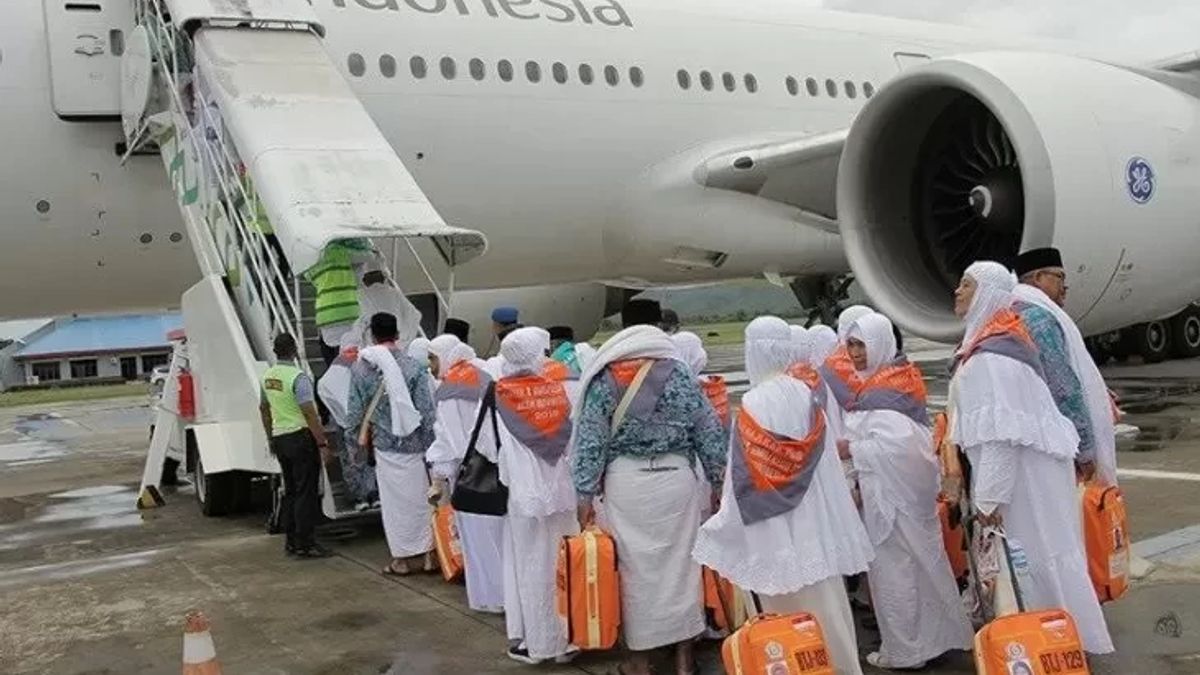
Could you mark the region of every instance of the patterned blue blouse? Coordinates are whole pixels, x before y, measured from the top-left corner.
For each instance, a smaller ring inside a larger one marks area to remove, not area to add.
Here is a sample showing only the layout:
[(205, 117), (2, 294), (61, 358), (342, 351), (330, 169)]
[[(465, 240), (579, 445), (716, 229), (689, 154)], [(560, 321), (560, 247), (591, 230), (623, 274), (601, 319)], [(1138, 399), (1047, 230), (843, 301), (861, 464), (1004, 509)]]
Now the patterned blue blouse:
[(573, 455), (572, 474), (577, 493), (581, 496), (596, 495), (607, 466), (615, 458), (621, 456), (647, 459), (673, 453), (689, 457), (694, 467), (698, 459), (709, 481), (715, 485), (721, 483), (726, 463), (729, 436), (687, 365), (676, 362), (654, 411), (647, 419), (627, 417), (615, 435), (611, 436), (611, 420), (619, 402), (610, 380), (603, 373), (592, 380), (584, 398), (583, 409), (578, 420), (578, 442)]
[[(395, 347), (392, 352), (397, 359), (405, 378), (414, 406), (421, 416), (421, 423), (416, 431), (404, 438), (398, 438), (391, 433), (391, 415), (388, 396), (385, 392), (375, 410), (371, 420), (373, 427), (372, 434), (374, 450), (380, 452), (407, 454), (424, 454), (434, 439), (435, 408), (432, 395), (432, 386), (428, 369)], [(351, 368), (352, 379), (346, 419), (349, 436), (356, 437), (367, 408), (380, 385), (382, 374), (374, 367), (359, 358)]]
[(1064, 333), (1055, 316), (1049, 311), (1033, 303), (1017, 302), (1014, 307), (1024, 321), (1039, 351), (1039, 358), (1050, 390), (1059, 411), (1074, 423), (1080, 439), (1078, 462), (1095, 462), (1095, 451), (1094, 434), (1081, 383), (1072, 367)]

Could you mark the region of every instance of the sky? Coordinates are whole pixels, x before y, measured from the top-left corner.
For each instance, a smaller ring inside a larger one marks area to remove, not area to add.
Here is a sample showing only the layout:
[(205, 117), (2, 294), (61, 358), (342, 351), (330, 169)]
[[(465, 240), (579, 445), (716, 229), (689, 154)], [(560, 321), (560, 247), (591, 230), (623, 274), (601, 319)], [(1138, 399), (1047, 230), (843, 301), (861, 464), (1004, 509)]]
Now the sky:
[(1022, 35), (1035, 35), (1079, 41), (1102, 47), (1106, 56), (1147, 63), (1178, 53), (1200, 49), (1200, 0), (797, 0), (810, 6), (948, 23), (957, 23)]

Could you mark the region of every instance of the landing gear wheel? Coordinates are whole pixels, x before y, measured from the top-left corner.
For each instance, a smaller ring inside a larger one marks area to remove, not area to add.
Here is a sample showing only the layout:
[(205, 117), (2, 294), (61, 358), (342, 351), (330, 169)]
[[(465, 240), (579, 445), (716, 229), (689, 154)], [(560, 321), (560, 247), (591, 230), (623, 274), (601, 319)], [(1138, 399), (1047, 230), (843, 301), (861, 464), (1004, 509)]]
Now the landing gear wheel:
[(1128, 329), (1132, 352), (1141, 356), (1146, 363), (1160, 363), (1170, 356), (1170, 333), (1166, 322), (1159, 320), (1136, 325)]
[(1085, 343), (1087, 351), (1097, 366), (1104, 366), (1112, 357), (1112, 355), (1105, 345), (1099, 340), (1094, 338), (1086, 338)]
[(1173, 354), (1178, 358), (1191, 358), (1200, 356), (1200, 307), (1193, 305), (1187, 308), (1170, 320), (1170, 340)]

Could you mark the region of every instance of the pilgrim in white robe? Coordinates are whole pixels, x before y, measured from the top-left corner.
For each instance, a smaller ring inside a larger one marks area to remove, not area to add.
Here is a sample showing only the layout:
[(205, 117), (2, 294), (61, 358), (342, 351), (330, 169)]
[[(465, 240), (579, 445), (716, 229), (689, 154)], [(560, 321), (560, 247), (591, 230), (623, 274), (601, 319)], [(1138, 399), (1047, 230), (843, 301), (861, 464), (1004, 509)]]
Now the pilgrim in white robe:
[[(1036, 356), (1025, 352), (1022, 359), (976, 345), (1000, 311), (1010, 311), (1015, 280), (1005, 268), (994, 263), (975, 263), (964, 272), (978, 284), (966, 317), (967, 331), (950, 391), (951, 440), (966, 452), (971, 468), (971, 498), (974, 509), (983, 514), (999, 513), (1005, 534), (1024, 548), (1028, 561), (1028, 580), (1021, 589), (1027, 609), (1065, 608), (1077, 624), (1086, 651), (1097, 654), (1113, 652), (1113, 645), (1086, 567), (1077, 497), (1072, 476), (1079, 439), (1073, 424), (1058, 411), (1047, 385), (1035, 368)], [(1020, 357), (1022, 340), (1008, 340), (1019, 348), (1014, 352)]]
[[(836, 674), (861, 675), (855, 626), (842, 578), (866, 571), (875, 554), (854, 504), (837, 455), (836, 439), (827, 432), (820, 445), (820, 457), (810, 456), (809, 461), (817, 461), (809, 486), (793, 509), (747, 524), (735, 490), (732, 468), (734, 453), (739, 452), (736, 427), (731, 438), (730, 463), (724, 482), (720, 510), (701, 527), (693, 553), (695, 559), (748, 592), (757, 595), (764, 611), (813, 613), (822, 627)], [(783, 374), (790, 364), (807, 360), (808, 354), (798, 353), (786, 324), (776, 319), (782, 326), (758, 323), (766, 318), (757, 320), (747, 327), (747, 370), (754, 386), (742, 399), (743, 410), (763, 429), (793, 439), (805, 439), (815, 419), (812, 390), (800, 380)]]

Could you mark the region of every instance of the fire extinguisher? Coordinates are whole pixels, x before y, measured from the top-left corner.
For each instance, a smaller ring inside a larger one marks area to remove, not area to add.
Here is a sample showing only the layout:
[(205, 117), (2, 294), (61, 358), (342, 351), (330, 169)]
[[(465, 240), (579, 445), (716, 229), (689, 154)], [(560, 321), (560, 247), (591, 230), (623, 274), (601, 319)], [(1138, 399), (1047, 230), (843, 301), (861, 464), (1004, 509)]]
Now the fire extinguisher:
[(178, 376), (178, 414), (187, 419), (194, 419), (195, 415), (195, 405), (194, 382), (191, 372), (185, 369), (180, 369)]

